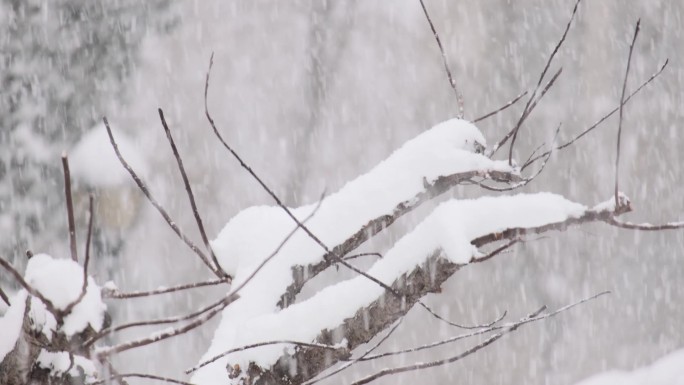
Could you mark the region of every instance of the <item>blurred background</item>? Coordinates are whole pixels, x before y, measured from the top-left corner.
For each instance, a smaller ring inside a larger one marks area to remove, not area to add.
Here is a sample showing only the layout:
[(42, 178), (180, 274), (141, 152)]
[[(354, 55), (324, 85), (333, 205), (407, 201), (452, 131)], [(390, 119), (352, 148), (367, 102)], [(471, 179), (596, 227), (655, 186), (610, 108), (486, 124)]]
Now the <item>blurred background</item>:
[[(199, 241), (185, 193), (155, 108), (163, 108), (183, 158), (211, 239), (238, 210), (272, 201), (217, 143), (203, 114), (204, 81), (211, 53), (215, 56), (208, 104), (220, 129), (243, 157), (291, 207), (315, 201), (323, 190), (333, 191), (381, 161), (404, 142), (437, 123), (455, 116), (458, 111), (436, 44), (418, 0), (372, 1), (224, 1), (114, 0), (106, 2), (67, 0), (4, 0), (0, 6), (0, 251), (22, 269), (25, 249), (67, 257), (66, 216), (59, 154), (69, 152), (72, 166), (80, 241), (85, 240), (87, 194), (96, 194), (96, 272), (99, 282), (113, 280), (124, 291), (205, 280), (209, 275), (140, 194), (115, 161), (99, 121), (106, 114), (133, 163), (180, 226)], [(426, 301), (455, 322), (485, 323), (506, 310), (515, 320), (543, 305), (555, 308), (599, 291), (612, 290), (612, 294), (541, 323), (531, 325), (457, 364), (383, 379), (379, 383), (488, 383), (571, 384), (602, 370), (637, 368), (684, 345), (684, 231), (639, 233), (590, 224), (516, 247), (513, 252), (459, 271), (447, 282), (443, 295), (428, 297)], [(631, 197), (635, 211), (627, 219), (655, 223), (684, 219), (682, 133), (684, 93), (684, 2), (674, 0), (582, 2), (572, 29), (551, 69), (564, 68), (561, 77), (521, 130), (514, 154), (522, 161), (543, 141), (549, 142), (557, 125), (562, 122), (561, 140), (571, 138), (618, 105), (628, 50), (637, 18), (642, 18), (641, 33), (635, 47), (628, 89), (633, 89), (670, 58), (668, 69), (625, 108), (620, 171), (621, 190)], [(426, 0), (465, 103), (466, 119), (473, 119), (498, 108), (524, 90), (531, 90), (570, 16), (574, 0), (466, 1)], [(554, 155), (545, 172), (524, 190), (554, 192), (591, 206), (612, 196), (617, 126), (615, 117), (568, 149)], [(114, 364), (128, 372), (148, 372), (181, 378), (183, 370), (197, 363), (213, 335), (216, 320), (199, 330), (156, 345), (119, 354)], [(111, 305), (114, 322), (179, 314), (212, 302), (223, 291), (214, 289)], [(461, 332), (413, 310), (386, 348), (407, 347), (448, 337)], [(469, 347), (469, 343), (355, 368), (327, 383), (348, 382), (381, 367), (440, 358)], [(478, 125), (492, 145), (513, 126), (523, 107), (522, 102)], [(402, 220), (363, 249), (382, 252), (431, 210), (425, 207)], [(477, 187), (459, 187), (447, 195), (458, 198), (493, 194)], [(307, 290), (350, 274), (331, 271)], [(117, 337), (126, 339), (152, 331), (139, 330)], [(11, 279), (1, 272), (3, 288)]]

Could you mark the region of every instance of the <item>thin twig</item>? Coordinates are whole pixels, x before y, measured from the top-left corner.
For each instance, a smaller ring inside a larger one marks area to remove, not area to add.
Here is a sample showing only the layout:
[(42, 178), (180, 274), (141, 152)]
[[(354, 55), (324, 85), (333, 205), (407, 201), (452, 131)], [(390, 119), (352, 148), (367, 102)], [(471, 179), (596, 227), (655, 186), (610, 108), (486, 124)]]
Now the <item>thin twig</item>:
[[(461, 353), (455, 356), (440, 360), (424, 363), (415, 364), (407, 366), (385, 369), (373, 374), (351, 384), (354, 385), (362, 385), (374, 381), (379, 378), (384, 376), (425, 369), (440, 366), (454, 362), (464, 358), (484, 348), (496, 341), (505, 335), (514, 331), (523, 324), (520, 324), (504, 330), (497, 334)], [(533, 318), (544, 310), (545, 306), (534, 313), (530, 314), (527, 318)]]
[[(574, 6), (570, 19), (566, 25), (563, 35), (554, 48), (546, 63), (544, 68), (540, 74), (536, 87), (528, 100), (518, 121), (512, 130), (494, 146), (489, 155), (491, 157), (507, 142), (509, 138), (513, 137), (509, 153), (509, 164), (512, 164), (512, 149), (521, 125), (530, 114), (543, 95), (553, 83), (554, 79), (546, 85), (547, 86), (541, 96), (535, 100), (536, 95), (547, 72), (555, 56), (564, 42), (577, 12), (579, 4), (581, 0), (577, 0)], [(556, 76), (561, 75), (559, 71)]]
[(355, 259), (360, 257), (369, 256), (375, 256), (381, 259), (383, 258), (382, 254), (375, 252), (366, 252), (368, 253), (363, 253), (355, 254), (347, 256), (344, 257), (344, 260), (350, 260)]
[(486, 255), (481, 257), (473, 257), (469, 263), (478, 263), (486, 261), (490, 259), (508, 249), (514, 245), (522, 241), (522, 238), (514, 238), (505, 244), (492, 251)]
[(487, 334), (494, 331), (501, 330), (513, 327), (518, 327), (524, 324), (531, 323), (546, 319), (568, 310), (579, 305), (610, 293), (610, 291), (605, 291), (565, 306), (550, 313), (542, 314), (538, 314), (534, 317), (530, 318), (526, 317), (518, 321), (500, 325), (493, 326), (489, 328), (475, 331), (470, 333), (463, 334), (432, 343), (411, 348), (388, 352), (366, 357), (361, 361), (368, 361), (390, 356), (412, 353), (440, 346), (480, 335)]
[[(554, 148), (527, 161), (521, 169), (521, 171), (538, 160), (548, 155), (550, 151), (563, 149), (568, 147), (581, 138), (593, 130), (618, 111), (620, 107), (618, 106), (606, 114), (589, 127), (567, 142)], [(626, 98), (621, 105), (625, 105), (638, 93), (646, 86), (649, 84), (662, 73), (669, 63), (669, 59), (666, 59), (663, 65)]]
[(260, 342), (228, 350), (202, 362), (199, 364), (185, 371), (186, 375), (192, 373), (203, 367), (216, 361), (232, 353), (243, 351), (259, 347), (279, 344), (283, 344), (306, 347), (324, 350), (331, 350), (333, 351), (341, 349), (338, 347), (328, 345), (287, 340), (278, 340), (274, 341)]
[(122, 156), (118, 148), (118, 146), (113, 136), (110, 126), (106, 117), (102, 117), (111, 143), (119, 160), (123, 166), (128, 172), (148, 200), (162, 216), (169, 226), (174, 232), (204, 263), (219, 279), (224, 279), (223, 275), (214, 269), (211, 263), (207, 257), (180, 229), (163, 207), (163, 206), (156, 201), (151, 194), (147, 186)]
[(71, 187), (70, 172), (67, 155), (64, 152), (61, 157), (63, 170), (65, 189), (65, 194), (67, 209), (68, 226), (70, 246), (71, 257), (73, 261), (77, 262), (78, 260), (74, 214)]
[(418, 300), (417, 303), (419, 305), (435, 318), (452, 326), (459, 328), (468, 330), (475, 329), (487, 328), (501, 321), (507, 314), (507, 310), (501, 315), (494, 320), (486, 324), (475, 325), (471, 326), (462, 325), (448, 320), (443, 317), (437, 313), (427, 305), (421, 300)]
[(436, 41), (441, 54), (443, 64), (451, 87), (456, 95), (458, 104), (459, 112), (458, 118), (464, 118), (464, 103), (463, 96), (458, 90), (456, 82), (453, 76), (449, 67), (445, 51), (441, 42), (441, 40), (438, 34), (431, 18), (423, 1), (424, 0), (420, 0), (420, 4), (427, 20), (429, 24), (434, 37)]
[(528, 91), (524, 91), (513, 99), (508, 102), (504, 105), (498, 109), (489, 113), (486, 114), (472, 121), (472, 123), (476, 123), (480, 121), (484, 120), (501, 112), (505, 110), (513, 105), (528, 93)]
[(623, 110), (628, 78), (631, 65), (631, 60), (636, 39), (640, 30), (640, 18), (636, 24), (632, 41), (630, 45), (626, 69), (621, 94), (619, 110), (619, 118), (617, 140), (616, 144), (617, 148), (616, 154), (615, 173), (615, 185), (614, 189), (615, 205), (619, 206), (619, 185), (618, 187), (619, 171), (620, 148), (623, 117)]
[(207, 322), (231, 303), (239, 297), (235, 296), (223, 298), (221, 305), (181, 328), (160, 332), (148, 337), (123, 343), (110, 347), (103, 348), (96, 352), (96, 357), (100, 358), (104, 358), (114, 354), (135, 348), (147, 345), (179, 335), (183, 334), (200, 326)]
[(231, 278), (222, 268), (211, 246), (204, 227), (203, 222), (195, 201), (193, 192), (183, 164), (182, 160), (172, 136), (170, 130), (163, 114), (163, 110), (159, 107), (158, 111), (161, 122), (181, 174), (187, 195), (189, 199), (193, 214), (196, 221), (199, 232), (207, 250), (215, 266), (216, 272), (222, 274), (224, 278), (230, 280)]
[(94, 210), (94, 198), (91, 193), (89, 196), (89, 219), (88, 230), (85, 249), (85, 258), (83, 268), (83, 280), (80, 294), (77, 298), (66, 306), (61, 312), (61, 316), (68, 315), (72, 311), (74, 307), (80, 303), (85, 296), (87, 291), (88, 279), (88, 270), (90, 258), (90, 245), (92, 233), (93, 226)]
[(684, 221), (676, 222), (671, 222), (663, 224), (655, 225), (648, 223), (637, 224), (630, 222), (623, 222), (611, 217), (612, 218), (606, 218), (604, 222), (617, 227), (632, 230), (652, 231), (669, 230), (673, 230), (680, 229), (684, 228)]
[(236, 152), (223, 138), (208, 110), (207, 96), (211, 69), (213, 65), (213, 52), (212, 54), (205, 84), (205, 115), (212, 128), (214, 133), (222, 144), (239, 163), (241, 167), (247, 171), (271, 197), (282, 210), (315, 242), (325, 251), (328, 256), (337, 262), (360, 275), (365, 277), (396, 296), (401, 297), (401, 294), (383, 282), (343, 260), (337, 253), (332, 250), (324, 243), (305, 225), (296, 217), (288, 207), (284, 205), (280, 199), (274, 192), (253, 170)]
[(138, 291), (126, 293), (123, 293), (115, 291), (103, 291), (103, 298), (119, 299), (123, 299), (143, 297), (171, 293), (184, 290), (197, 288), (201, 287), (218, 285), (228, 283), (226, 280), (220, 279), (215, 280), (186, 284), (185, 284), (167, 288), (161, 288), (149, 291)]
[(159, 376), (149, 374), (133, 373), (128, 373), (124, 374), (119, 374), (113, 375), (105, 379), (93, 382), (86, 383), (86, 385), (101, 385), (106, 384), (113, 380), (118, 380), (126, 378), (142, 378), (163, 381), (176, 384), (185, 385), (194, 385), (194, 384), (187, 382)]
[[(539, 102), (546, 94), (550, 88), (551, 88), (562, 72), (562, 66), (554, 75), (548, 83), (545, 86), (537, 99), (530, 98), (520, 118), (512, 131), (512, 137), (510, 146), (508, 159), (511, 166), (512, 166), (513, 156), (513, 151), (514, 145), (518, 135), (518, 133), (522, 125), (531, 114)], [(505, 143), (507, 139), (506, 137), (501, 140)], [(537, 89), (534, 90), (533, 96), (537, 93)], [(500, 147), (498, 143), (496, 149)]]
[(220, 306), (224, 303), (225, 298), (222, 299), (202, 308), (195, 312), (186, 315), (153, 320), (133, 322), (112, 327), (105, 329), (94, 335), (91, 339), (84, 343), (84, 347), (89, 347), (99, 340), (116, 332), (133, 327), (146, 326), (174, 323), (194, 318)]

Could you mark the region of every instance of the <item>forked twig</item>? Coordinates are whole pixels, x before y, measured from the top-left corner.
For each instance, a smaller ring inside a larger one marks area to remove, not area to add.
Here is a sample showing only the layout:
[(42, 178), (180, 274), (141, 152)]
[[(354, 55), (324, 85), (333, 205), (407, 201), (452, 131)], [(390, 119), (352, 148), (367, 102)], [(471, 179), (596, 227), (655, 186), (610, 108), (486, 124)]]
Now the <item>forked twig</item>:
[[(552, 150), (560, 150), (568, 147), (581, 138), (593, 130), (614, 114), (619, 111), (619, 107), (616, 107), (606, 114), (589, 127), (567, 142), (557, 146), (552, 149), (534, 157), (526, 162), (521, 169), (521, 171), (538, 160), (548, 155)], [(627, 97), (626, 97), (621, 105), (625, 105), (637, 94), (645, 87), (649, 84), (662, 73), (669, 63), (669, 59), (666, 59), (663, 65)]]
[(619, 190), (618, 192), (619, 169), (620, 149), (622, 125), (623, 121), (623, 110), (626, 91), (628, 78), (631, 65), (631, 61), (633, 50), (640, 28), (640, 18), (636, 24), (632, 41), (630, 45), (626, 69), (621, 93), (619, 109), (619, 118), (617, 140), (616, 147), (617, 145), (615, 168), (615, 180), (614, 195), (616, 208), (619, 204)]
[(218, 278), (224, 279), (224, 276), (214, 268), (207, 257), (180, 229), (163, 207), (162, 205), (157, 202), (151, 194), (147, 186), (127, 162), (123, 157), (114, 138), (108, 121), (106, 117), (103, 117), (103, 121), (107, 131), (110, 141), (119, 160), (123, 166), (128, 172), (150, 203), (154, 206), (177, 236), (187, 245)]
[(71, 257), (73, 261), (77, 262), (78, 260), (75, 225), (72, 196), (71, 185), (70, 172), (67, 154), (63, 153), (61, 157), (63, 170), (65, 189), (65, 194), (67, 209), (68, 228)]

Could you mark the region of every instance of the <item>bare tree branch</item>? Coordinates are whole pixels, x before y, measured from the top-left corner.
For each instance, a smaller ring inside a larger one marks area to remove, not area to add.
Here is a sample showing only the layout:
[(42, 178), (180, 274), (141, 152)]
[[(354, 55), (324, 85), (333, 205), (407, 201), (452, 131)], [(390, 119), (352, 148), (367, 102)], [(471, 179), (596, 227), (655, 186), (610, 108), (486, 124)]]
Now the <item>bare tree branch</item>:
[(221, 274), (224, 279), (228, 280), (232, 279), (222, 268), (213, 251), (206, 233), (201, 216), (197, 207), (192, 189), (180, 156), (161, 108), (159, 108), (158, 112), (162, 125), (176, 161), (183, 180), (184, 185), (199, 232), (207, 250), (214, 264), (215, 273)]
[(219, 279), (224, 279), (223, 275), (220, 272), (216, 271), (207, 257), (180, 229), (175, 222), (166, 211), (161, 204), (156, 201), (151, 194), (147, 186), (126, 161), (121, 154), (114, 138), (108, 121), (106, 117), (102, 117), (111, 143), (119, 160), (123, 166), (128, 172), (148, 200), (162, 216), (173, 231), (204, 263)]
[(464, 339), (471, 338), (476, 336), (490, 333), (494, 331), (509, 328), (515, 326), (547, 319), (572, 308), (579, 305), (597, 298), (603, 295), (610, 294), (610, 290), (602, 292), (574, 303), (570, 304), (558, 309), (553, 312), (545, 314), (541, 314), (531, 318), (527, 318), (511, 323), (499, 325), (465, 334), (460, 335), (432, 343), (416, 347), (397, 351), (388, 352), (364, 358), (363, 361), (368, 361), (390, 356), (416, 352), (440, 346)]
[(199, 364), (185, 371), (186, 375), (192, 373), (199, 369), (220, 359), (232, 353), (243, 351), (260, 347), (265, 346), (285, 344), (290, 345), (294, 345), (300, 347), (309, 347), (307, 348), (337, 351), (343, 350), (348, 355), (347, 349), (329, 345), (302, 342), (289, 340), (278, 340), (276, 341), (271, 341), (256, 343), (228, 350), (202, 362)]
[(106, 379), (100, 380), (93, 382), (86, 383), (86, 385), (100, 385), (109, 384), (113, 380), (119, 380), (127, 378), (140, 378), (156, 380), (177, 384), (184, 385), (194, 385), (194, 384), (187, 382), (164, 377), (149, 374), (133, 373), (127, 373), (125, 374), (117, 374), (110, 376)]
[(238, 296), (231, 296), (223, 299), (220, 306), (218, 306), (211, 311), (199, 317), (192, 322), (183, 327), (167, 331), (165, 330), (152, 335), (149, 337), (123, 343), (110, 347), (100, 349), (95, 353), (96, 357), (100, 359), (105, 358), (111, 355), (135, 348), (147, 345), (179, 335), (183, 334), (202, 325), (212, 318), (227, 306), (238, 298)]
[(75, 224), (73, 208), (73, 203), (71, 189), (71, 185), (70, 172), (68, 160), (66, 153), (63, 153), (61, 157), (63, 170), (65, 189), (65, 194), (67, 209), (68, 228), (71, 257), (73, 261), (77, 262), (78, 260)]
[(128, 293), (124, 293), (116, 291), (108, 291), (104, 288), (102, 294), (104, 298), (119, 299), (123, 299), (143, 297), (171, 293), (184, 290), (230, 283), (222, 279), (217, 279), (215, 280), (207, 281), (187, 284), (166, 288), (161, 288), (149, 291), (137, 291)]
[(627, 85), (628, 78), (631, 65), (631, 61), (633, 50), (640, 28), (640, 18), (636, 24), (632, 41), (630, 45), (626, 69), (621, 93), (619, 109), (619, 118), (617, 139), (616, 143), (617, 149), (616, 153), (615, 174), (615, 185), (614, 189), (615, 205), (619, 205), (619, 193), (618, 189), (619, 171), (620, 148), (623, 117), (623, 110)]
[(225, 303), (225, 298), (222, 299), (198, 310), (192, 313), (185, 315), (154, 320), (140, 321), (128, 323), (104, 329), (99, 332), (90, 339), (84, 343), (84, 346), (89, 347), (99, 340), (116, 332), (133, 327), (146, 326), (174, 323), (194, 318), (221, 306)]
[(455, 94), (457, 98), (457, 102), (459, 111), (458, 118), (464, 119), (464, 102), (462, 93), (458, 91), (456, 82), (453, 76), (449, 67), (445, 51), (442, 44), (439, 36), (434, 25), (425, 5), (423, 0), (420, 0), (420, 4), (426, 18), (428, 22), (441, 54), (442, 60), (447, 76), (449, 83)]
[(547, 84), (539, 98), (535, 99), (537, 92), (540, 88), (544, 78), (555, 56), (564, 42), (577, 12), (579, 4), (582, 0), (577, 0), (574, 6), (570, 19), (567, 24), (563, 34), (548, 59), (541, 73), (535, 88), (527, 102), (525, 107), (518, 121), (512, 130), (494, 146), (489, 154), (490, 157), (494, 155), (508, 140), (509, 138), (513, 137), (509, 153), (509, 164), (512, 164), (512, 156), (513, 146), (517, 136), (517, 134), (522, 124), (530, 114), (544, 95), (553, 84), (556, 78), (560, 75), (560, 71), (558, 71), (552, 80)]

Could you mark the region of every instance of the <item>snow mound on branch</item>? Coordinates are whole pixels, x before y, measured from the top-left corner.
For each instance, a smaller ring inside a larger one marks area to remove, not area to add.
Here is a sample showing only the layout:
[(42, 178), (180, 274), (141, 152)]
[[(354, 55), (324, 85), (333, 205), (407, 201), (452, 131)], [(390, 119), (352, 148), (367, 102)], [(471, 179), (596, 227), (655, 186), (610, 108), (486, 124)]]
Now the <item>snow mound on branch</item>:
[(19, 337), (24, 316), (25, 311), (26, 295), (26, 291), (20, 291), (10, 299), (11, 305), (3, 317), (0, 317), (0, 362), (2, 362), (7, 354), (13, 350)]
[[(27, 283), (37, 290), (47, 299), (52, 302), (56, 309), (63, 310), (72, 302), (78, 298), (81, 293), (83, 281), (83, 268), (77, 263), (68, 259), (57, 259), (45, 254), (38, 254), (30, 259), (26, 268), (25, 279)], [(101, 290), (92, 278), (88, 276), (88, 282), (86, 294), (64, 319), (64, 324), (60, 329), (68, 338), (90, 326), (96, 331), (100, 331), (103, 323), (106, 306), (102, 301)], [(32, 316), (37, 324), (48, 326), (43, 328), (44, 334), (50, 338), (51, 332), (56, 326), (54, 319), (41, 302), (35, 297), (31, 305)]]
[[(75, 145), (69, 155), (71, 170), (75, 178), (91, 186), (100, 187), (112, 187), (131, 182), (131, 176), (120, 163), (112, 146), (103, 123), (97, 125), (84, 135), (80, 141)], [(122, 155), (139, 176), (145, 176), (148, 172), (148, 166), (136, 144), (124, 133), (112, 126), (112, 133)]]
[(577, 383), (576, 385), (684, 385), (684, 349), (671, 353), (661, 358), (649, 366), (643, 367), (630, 372), (626, 371), (611, 371), (596, 375)]
[[(366, 272), (389, 286), (403, 274), (411, 271), (440, 249), (452, 263), (467, 264), (479, 251), (469, 242), (478, 237), (511, 228), (539, 226), (581, 216), (587, 210), (585, 206), (569, 201), (558, 195), (548, 193), (480, 198), (473, 200), (451, 200), (440, 205), (412, 231), (399, 240), (390, 250)], [(278, 312), (272, 307), (269, 313), (259, 314), (252, 303), (239, 301), (227, 308), (210, 350), (204, 359), (208, 359), (228, 349), (266, 341), (285, 340), (312, 342), (325, 329), (332, 330), (354, 315), (358, 309), (368, 306), (383, 294), (384, 289), (364, 276), (359, 276), (325, 288), (306, 301), (298, 303)], [(218, 384), (225, 374), (225, 364), (237, 364), (244, 368), (252, 361), (264, 368), (273, 366), (288, 346), (280, 344), (242, 351), (221, 359), (201, 369), (192, 381), (202, 384)], [(255, 282), (253, 288), (266, 290)]]
[[(408, 142), (369, 172), (348, 183), (338, 192), (326, 198), (315, 215), (307, 225), (327, 245), (337, 245), (372, 219), (384, 215), (391, 214), (396, 205), (413, 197), (424, 189), (424, 181), (432, 182), (440, 176), (478, 170), (513, 172), (507, 162), (495, 161), (474, 152), (478, 147), (486, 145), (485, 139), (479, 130), (469, 122), (453, 119), (437, 125)], [(238, 285), (242, 277), (271, 253), (295, 224), (280, 207), (261, 206), (244, 209), (226, 225), (212, 244), (222, 266), (227, 272), (235, 277), (234, 283)], [(279, 259), (291, 264), (305, 264), (317, 261), (322, 255), (321, 249), (304, 234), (300, 234), (289, 242)], [(301, 220), (313, 211), (315, 204), (291, 210)], [(288, 269), (285, 278), (289, 281), (291, 275)], [(297, 260), (290, 260), (284, 255), (289, 255)]]
[[(324, 244), (331, 248), (343, 242), (370, 221), (384, 215), (391, 215), (398, 204), (409, 201), (427, 189), (425, 185), (442, 176), (475, 171), (482, 174), (493, 171), (516, 173), (506, 162), (492, 160), (481, 154), (486, 142), (480, 131), (469, 122), (453, 119), (436, 126), (408, 142), (369, 172), (348, 183), (338, 192), (326, 198), (306, 225)], [(361, 307), (369, 304), (382, 294), (383, 288), (361, 276), (327, 288), (309, 299), (280, 311), (276, 304), (292, 280), (292, 266), (318, 263), (326, 252), (300, 229), (243, 289), (238, 300), (225, 309), (210, 348), (202, 359), (206, 360), (229, 349), (252, 343), (283, 339), (311, 342), (322, 329), (335, 327)], [(442, 205), (411, 233), (398, 242), (390, 252), (370, 269), (369, 273), (387, 284), (424, 261), (437, 249), (442, 249), (453, 262), (462, 263), (469, 261), (478, 251), (469, 243), (475, 237), (511, 227), (536, 226), (580, 215), (586, 208), (551, 193), (465, 201), (453, 201)], [(259, 264), (271, 255), (296, 225), (280, 207), (259, 206), (246, 209), (237, 215), (226, 225), (212, 244), (221, 264), (234, 278), (232, 287), (236, 287), (249, 278)], [(204, 385), (225, 383), (227, 363), (238, 364), (244, 369), (251, 360), (266, 368), (282, 356), (284, 345), (272, 345), (244, 351), (223, 358), (198, 370), (191, 381)], [(301, 221), (313, 211), (316, 204), (292, 209), (293, 214)]]

